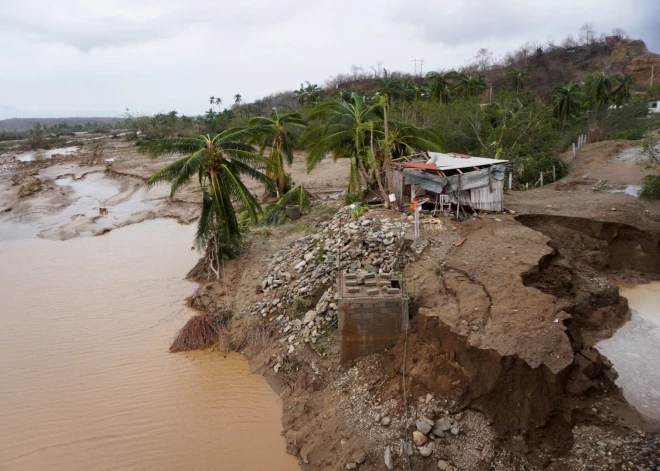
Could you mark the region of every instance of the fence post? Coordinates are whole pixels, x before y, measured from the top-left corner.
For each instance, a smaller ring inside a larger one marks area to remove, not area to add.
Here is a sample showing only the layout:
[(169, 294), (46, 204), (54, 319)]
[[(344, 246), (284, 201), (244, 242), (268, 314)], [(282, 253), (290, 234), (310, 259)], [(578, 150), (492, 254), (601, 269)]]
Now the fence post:
[(512, 173), (509, 173), (508, 178), (509, 176), (508, 180), (509, 184), (509, 189), (511, 192), (512, 188)]
[(529, 183), (524, 184), (526, 185), (526, 190), (530, 189), (529, 188)]
[(556, 180), (556, 168), (553, 164), (552, 171), (553, 169), (553, 182), (557, 181)]
[(540, 175), (540, 186), (543, 186), (544, 185), (543, 180), (543, 173), (541, 170)]
[(572, 143), (572, 152), (574, 158), (576, 155), (576, 147), (575, 143)]

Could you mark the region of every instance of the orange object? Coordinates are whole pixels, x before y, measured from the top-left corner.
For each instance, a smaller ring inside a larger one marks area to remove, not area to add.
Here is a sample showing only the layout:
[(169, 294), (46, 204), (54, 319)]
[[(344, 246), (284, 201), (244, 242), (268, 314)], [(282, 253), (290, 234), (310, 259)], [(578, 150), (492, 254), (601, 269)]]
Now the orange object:
[(467, 237), (463, 237), (459, 239), (453, 244), (453, 245), (457, 247), (461, 245), (465, 242), (466, 238)]
[(415, 206), (419, 203), (418, 200), (413, 200), (410, 205), (410, 211), (414, 213), (415, 211)]

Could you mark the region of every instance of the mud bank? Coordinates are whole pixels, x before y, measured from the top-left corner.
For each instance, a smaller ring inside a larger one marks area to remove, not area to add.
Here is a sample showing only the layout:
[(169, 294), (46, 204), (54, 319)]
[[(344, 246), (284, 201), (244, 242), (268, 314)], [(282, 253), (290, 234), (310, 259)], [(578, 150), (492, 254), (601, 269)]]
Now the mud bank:
[[(511, 216), (498, 215), (423, 229), (429, 245), (419, 254), (409, 253), (412, 260), (403, 271), (412, 304), (412, 327), (406, 341), (401, 340), (390, 350), (345, 367), (339, 365), (337, 333), (331, 330), (320, 340), (322, 348), (297, 348), (287, 354), (280, 340), (281, 332), (270, 323), (276, 314), (253, 315), (250, 306), (260, 299), (261, 281), (268, 274), (258, 267), (271, 259), (263, 253), (276, 253), (286, 242), (261, 242), (247, 251), (245, 260), (230, 270), (229, 280), (219, 288), (200, 288), (194, 302), (211, 304), (214, 290), (222, 294), (222, 303), (234, 306), (234, 317), (230, 323), (230, 345), (248, 352), (253, 368), (266, 376), (284, 400), (284, 426), (288, 452), (299, 456), (303, 469), (335, 469), (359, 465), (360, 469), (381, 469), (386, 448), (395, 466), (403, 466), (409, 453), (415, 469), (436, 469), (438, 460), (446, 460), (461, 469), (626, 469), (628, 461), (650, 467), (660, 452), (659, 426), (630, 407), (614, 382), (617, 376), (610, 363), (591, 345), (609, 336), (628, 320), (628, 305), (615, 286), (599, 271), (603, 267), (628, 279), (654, 276), (654, 236), (626, 227), (599, 231), (611, 235), (586, 255), (584, 250), (571, 251), (575, 242), (551, 237), (565, 226), (547, 225), (548, 234), (522, 224)], [(426, 446), (411, 446), (411, 435), (417, 420), (454, 424), (458, 434), (432, 433)], [(617, 247), (643, 247), (637, 259), (626, 262), (615, 253)], [(404, 409), (402, 379), (404, 358), (409, 422)], [(250, 349), (250, 339), (258, 335), (262, 346)], [(468, 238), (459, 248), (452, 245), (459, 237)], [(584, 245), (590, 240), (585, 234), (580, 239)], [(316, 226), (322, 239), (324, 225)], [(605, 443), (605, 456), (597, 443)]]
[(32, 173), (23, 173), (8, 177), (0, 178), (0, 240), (37, 236), (52, 239), (65, 240), (79, 236), (100, 235), (125, 226), (156, 218), (173, 218), (182, 223), (189, 223), (197, 217), (198, 204), (169, 200), (167, 190), (161, 187), (147, 191), (141, 178), (126, 176), (118, 176), (112, 171), (102, 166), (80, 167), (69, 164), (57, 164)]

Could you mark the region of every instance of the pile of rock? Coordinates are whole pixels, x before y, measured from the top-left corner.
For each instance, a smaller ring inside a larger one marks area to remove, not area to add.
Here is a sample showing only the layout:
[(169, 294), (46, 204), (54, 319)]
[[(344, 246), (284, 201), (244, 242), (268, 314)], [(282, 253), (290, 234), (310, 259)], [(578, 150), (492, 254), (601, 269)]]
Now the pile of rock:
[(335, 325), (337, 316), (337, 297), (336, 276), (341, 272), (386, 273), (402, 268), (409, 261), (402, 253), (404, 235), (409, 222), (373, 217), (375, 211), (369, 211), (357, 220), (353, 220), (351, 208), (347, 206), (339, 210), (331, 220), (319, 223), (315, 234), (301, 237), (294, 241), (286, 248), (275, 253), (270, 261), (257, 289), (264, 294), (262, 300), (250, 306), (250, 313), (260, 315), (272, 322), (278, 323), (280, 333), (284, 335), (281, 340), (290, 354), (302, 343), (315, 343), (326, 331), (329, 325)]

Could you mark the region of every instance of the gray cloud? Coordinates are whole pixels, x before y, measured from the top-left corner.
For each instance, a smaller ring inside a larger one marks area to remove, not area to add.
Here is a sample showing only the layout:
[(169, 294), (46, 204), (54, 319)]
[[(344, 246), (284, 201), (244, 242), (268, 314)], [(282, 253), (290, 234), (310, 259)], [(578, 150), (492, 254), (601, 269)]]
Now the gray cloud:
[(352, 64), (368, 67), (381, 61), (386, 69), (413, 72), (413, 59), (424, 58), (424, 70), (462, 66), (483, 46), (499, 57), (531, 40), (544, 41), (551, 35), (557, 42), (570, 33), (576, 35), (582, 22), (592, 21), (599, 32), (622, 26), (634, 37), (644, 38), (652, 49), (660, 49), (658, 30), (660, 3), (656, 0), (629, 0), (623, 8), (620, 0), (556, 0), (549, 2), (522, 0), (457, 0), (453, 2), (430, 2), (426, 0), (314, 0), (249, 0), (241, 3), (225, 0), (2, 0), (0, 23), (0, 59), (3, 69), (0, 75), (0, 105), (29, 110), (31, 114), (68, 114), (76, 110), (135, 110), (149, 113), (174, 109), (189, 114), (204, 112), (209, 95), (221, 96), (227, 105), (238, 92), (248, 101), (277, 91), (296, 88), (304, 79), (321, 84), (328, 76), (349, 72)]

